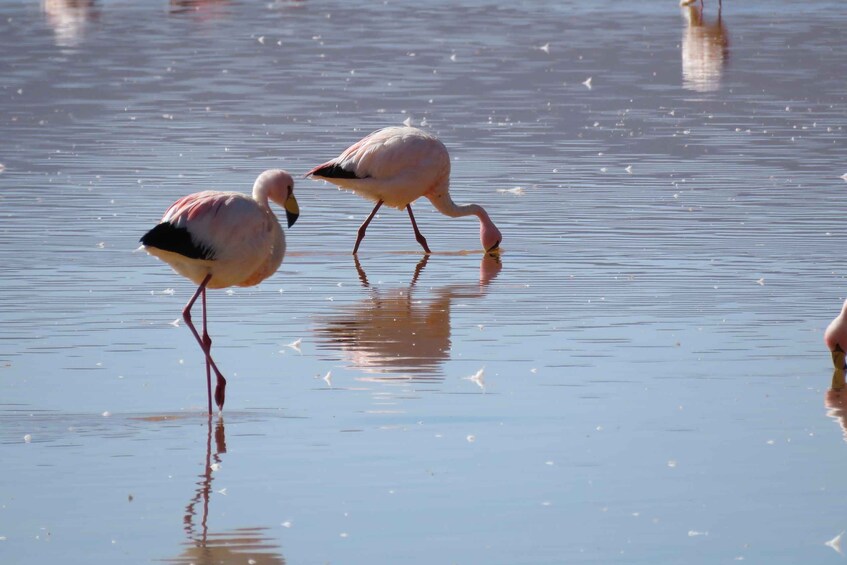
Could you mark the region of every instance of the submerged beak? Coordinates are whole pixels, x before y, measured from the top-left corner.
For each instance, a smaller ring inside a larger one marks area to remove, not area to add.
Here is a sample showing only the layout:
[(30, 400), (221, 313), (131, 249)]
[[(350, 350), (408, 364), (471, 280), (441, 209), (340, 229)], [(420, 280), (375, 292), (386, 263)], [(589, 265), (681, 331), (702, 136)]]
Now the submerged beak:
[(299, 216), (299, 206), (295, 197), (292, 192), (285, 201), (284, 208), (286, 212), (287, 222), (289, 228), (293, 226)]
[(501, 242), (502, 241), (498, 239), (490, 248), (485, 251), (490, 252), (494, 252), (499, 250), (499, 246)]

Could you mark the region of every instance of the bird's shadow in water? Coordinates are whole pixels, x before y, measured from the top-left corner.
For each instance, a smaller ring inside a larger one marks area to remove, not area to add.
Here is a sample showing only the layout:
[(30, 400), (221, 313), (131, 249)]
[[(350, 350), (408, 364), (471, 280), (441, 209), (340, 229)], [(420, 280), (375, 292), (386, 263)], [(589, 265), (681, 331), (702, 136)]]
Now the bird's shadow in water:
[(417, 264), (407, 287), (385, 288), (371, 283), (358, 257), (354, 256), (358, 277), (368, 296), (357, 303), (341, 306), (334, 314), (318, 319), (317, 335), (319, 348), (341, 352), (351, 366), (368, 374), (358, 380), (389, 382), (393, 381), (433, 383), (442, 381), (441, 366), (449, 357), (451, 349), (451, 308), (455, 300), (477, 299), (486, 295), (489, 285), (501, 270), (502, 264), (499, 254), (489, 253), (482, 258), (478, 283), (462, 283), (427, 288), (428, 296), (419, 298), (415, 293), (431, 255), (425, 255)]
[[(183, 526), (187, 539), (184, 551), (177, 557), (165, 562), (183, 565), (207, 565), (223, 563), (253, 563), (259, 565), (284, 565), (285, 559), (278, 553), (279, 547), (267, 535), (267, 527), (245, 527), (219, 533), (210, 533), (208, 521), (212, 494), (224, 494), (221, 492), (213, 493), (212, 486), (215, 468), (222, 463), (222, 455), (226, 453), (225, 427), (223, 418), (219, 418), (213, 427), (212, 417), (208, 417), (204, 472), (199, 475), (195, 492), (185, 510)], [(212, 448), (214, 437), (214, 451)]]

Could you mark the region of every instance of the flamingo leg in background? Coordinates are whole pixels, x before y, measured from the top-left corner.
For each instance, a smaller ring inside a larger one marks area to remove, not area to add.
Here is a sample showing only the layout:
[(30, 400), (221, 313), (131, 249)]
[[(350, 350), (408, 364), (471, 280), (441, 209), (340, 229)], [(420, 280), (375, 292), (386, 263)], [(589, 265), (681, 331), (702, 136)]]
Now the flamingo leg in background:
[(356, 254), (360, 244), (365, 235), (366, 230), (369, 224), (372, 220), (384, 202), (381, 200), (377, 202), (377, 203), (371, 213), (358, 229), (358, 234), (356, 242), (354, 246), (353, 252), (354, 256)]
[[(183, 318), (203, 351), (205, 355), (207, 367), (207, 381), (208, 413), (212, 414), (211, 375), (209, 367), (213, 369), (217, 377), (219, 387), (222, 380), (225, 387), (225, 380), (216, 365), (210, 354), (211, 340), (207, 332), (206, 313), (205, 295), (206, 287), (211, 278), (211, 274), (205, 277), (192, 297), (183, 310)], [(191, 310), (196, 300), (202, 295), (203, 299), (202, 301), (203, 311), (203, 337), (201, 337), (191, 319)], [(218, 393), (216, 388), (216, 402)], [(217, 405), (221, 408), (221, 402)]]
[(427, 254), (431, 253), (426, 240), (422, 233), (418, 229), (410, 204), (406, 206), (415, 234), (416, 240), (420, 243)]

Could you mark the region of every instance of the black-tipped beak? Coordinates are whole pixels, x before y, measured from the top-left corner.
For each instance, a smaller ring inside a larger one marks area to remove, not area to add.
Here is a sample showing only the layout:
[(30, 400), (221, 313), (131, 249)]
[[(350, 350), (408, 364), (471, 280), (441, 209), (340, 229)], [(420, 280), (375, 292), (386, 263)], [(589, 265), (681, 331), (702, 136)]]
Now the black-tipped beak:
[(288, 228), (291, 228), (299, 217), (299, 214), (288, 211), (286, 211), (286, 215)]
[(487, 248), (487, 252), (493, 252), (498, 250), (501, 242), (501, 240), (498, 240), (495, 244), (488, 249)]
[(285, 202), (284, 208), (286, 212), (287, 222), (289, 228), (293, 226), (299, 216), (299, 206), (295, 197), (291, 192)]

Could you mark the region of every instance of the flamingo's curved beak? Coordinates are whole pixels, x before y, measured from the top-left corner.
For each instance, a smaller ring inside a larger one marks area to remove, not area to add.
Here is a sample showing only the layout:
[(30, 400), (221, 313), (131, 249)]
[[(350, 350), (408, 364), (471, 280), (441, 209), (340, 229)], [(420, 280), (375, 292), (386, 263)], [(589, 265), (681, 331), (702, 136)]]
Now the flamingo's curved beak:
[(293, 226), (299, 216), (299, 206), (297, 201), (292, 191), (285, 201), (284, 208), (286, 212), (287, 224), (289, 228)]

